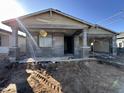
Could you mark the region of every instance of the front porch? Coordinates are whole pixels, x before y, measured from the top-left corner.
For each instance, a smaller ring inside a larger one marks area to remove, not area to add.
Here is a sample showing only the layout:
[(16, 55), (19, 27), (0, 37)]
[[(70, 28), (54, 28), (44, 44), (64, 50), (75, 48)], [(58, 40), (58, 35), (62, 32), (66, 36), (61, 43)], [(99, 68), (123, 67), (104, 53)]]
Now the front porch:
[[(59, 28), (59, 26), (55, 25), (57, 26), (50, 29), (41, 27), (42, 28), (37, 27), (39, 28), (34, 27), (29, 29), (29, 31), (34, 39), (38, 46), (38, 50), (34, 45), (32, 45), (35, 52), (35, 54), (35, 58), (30, 55), (33, 53), (30, 49), (30, 45), (28, 40), (30, 39), (29, 35), (27, 33), (27, 44), (26, 42), (27, 49), (26, 53), (29, 58), (33, 58), (37, 60), (38, 61), (54, 61), (67, 60), (71, 59), (72, 60), (78, 60), (89, 59), (90, 55), (96, 52), (101, 53), (106, 53), (112, 55), (116, 55), (115, 47), (116, 45), (115, 40), (115, 36), (107, 35), (98, 34), (100, 35), (90, 34), (88, 34), (90, 30), (86, 27), (82, 28), (82, 29), (75, 26), (77, 28), (70, 29), (69, 27), (68, 30), (66, 25), (66, 30), (63, 26), (63, 28)], [(45, 37), (40, 34), (41, 31), (46, 31), (44, 32), (48, 34)], [(18, 39), (17, 37), (13, 37), (13, 39)], [(22, 60), (25, 61), (29, 59), (27, 59)], [(17, 42), (14, 44), (18, 45)], [(19, 31), (17, 30), (12, 30), (15, 31)], [(45, 39), (45, 41), (42, 40)], [(13, 51), (16, 52), (18, 51)], [(15, 32), (14, 34), (16, 34)]]
[[(11, 60), (15, 60), (19, 59), (18, 43), (17, 41), (18, 39), (17, 34), (19, 30), (20, 30), (26, 33), (27, 43), (26, 41), (26, 46), (27, 48), (26, 53), (27, 57), (31, 58), (36, 57), (45, 57), (49, 58), (56, 57), (64, 57), (69, 55), (74, 57), (75, 58), (88, 58), (89, 56), (90, 47), (88, 47), (87, 42), (87, 36), (88, 28), (86, 27), (81, 27), (74, 25), (65, 25), (65, 27), (57, 24), (53, 26), (53, 25), (50, 27), (44, 24), (45, 25), (35, 26), (29, 26), (27, 27), (29, 32), (28, 33), (26, 32), (25, 31), (19, 23), (18, 26), (16, 22), (15, 21), (14, 25), (11, 25), (12, 31), (12, 41), (13, 41), (11, 50), (10, 51), (11, 54), (10, 55)], [(38, 47), (37, 49), (34, 44), (30, 44), (30, 43), (31, 38), (33, 38)], [(48, 34), (45, 36), (41, 36), (40, 31), (42, 34), (42, 30), (43, 31)], [(79, 37), (82, 38), (82, 41), (79, 41)], [(81, 42), (84, 44), (80, 45), (80, 43)], [(35, 55), (34, 57), (34, 53), (35, 51)], [(30, 36), (29, 34), (30, 32)], [(33, 53), (33, 57), (32, 55)]]
[[(36, 56), (37, 57), (49, 57), (47, 58), (54, 57), (59, 57), (72, 56), (76, 58), (78, 58), (87, 57), (88, 59), (88, 54), (86, 57), (85, 55), (87, 54), (83, 54), (83, 49), (84, 49), (88, 48), (87, 52), (89, 51), (90, 47), (87, 46), (87, 33), (86, 33), (87, 28), (86, 27), (81, 29), (81, 28), (75, 26), (76, 28), (72, 27), (74, 28), (68, 28), (67, 30), (68, 25), (64, 26), (67, 28), (60, 28), (59, 25), (55, 25), (57, 26), (52, 27), (54, 28), (48, 29), (50, 27), (45, 28), (41, 27), (42, 28), (32, 28), (29, 30), (34, 39), (38, 46), (38, 49), (35, 50)], [(32, 54), (30, 49), (29, 46), (30, 48), (29, 44), (30, 45), (28, 40), (30, 37), (29, 38), (27, 33), (27, 53), (26, 51), (27, 55), (28, 55)], [(41, 32), (45, 32), (47, 34), (46, 36), (42, 36)], [(83, 39), (81, 40), (83, 41), (79, 41), (79, 37)], [(80, 45), (80, 42), (84, 43), (85, 44)], [(86, 34), (81, 34), (81, 33), (85, 33)], [(86, 40), (85, 42), (83, 40)], [(86, 52), (85, 50), (84, 52)], [(34, 47), (35, 49), (35, 46)]]
[[(101, 34), (97, 35), (97, 33), (95, 34), (88, 33), (91, 31), (91, 28), (85, 27), (81, 27), (74, 25), (65, 25), (65, 27), (57, 24), (55, 25), (56, 24), (49, 26), (50, 25), (46, 25), (30, 26), (26, 26), (26, 28), (28, 28), (29, 33), (25, 32), (25, 28), (24, 30), (21, 25), (16, 23), (15, 25), (11, 25), (12, 31), (12, 35), (13, 35), (12, 39), (13, 41), (11, 51), (11, 58), (15, 60), (19, 58), (18, 43), (18, 38), (17, 36), (18, 30), (21, 30), (26, 33), (27, 42), (26, 43), (27, 50), (26, 51), (26, 55), (30, 58), (38, 57), (41, 58), (41, 57), (44, 58), (60, 57), (64, 57), (70, 55), (74, 57), (72, 58), (89, 58), (90, 52), (97, 52), (102, 53), (106, 52), (112, 55), (116, 55), (116, 50), (115, 35), (113, 36), (114, 35)], [(31, 38), (33, 38), (38, 47), (38, 48), (29, 42), (33, 42), (31, 40)], [(42, 36), (43, 32), (45, 32), (46, 36)], [(29, 34), (30, 32), (30, 36)], [(35, 51), (35, 55), (34, 53)], [(32, 55), (33, 53), (33, 57)]]

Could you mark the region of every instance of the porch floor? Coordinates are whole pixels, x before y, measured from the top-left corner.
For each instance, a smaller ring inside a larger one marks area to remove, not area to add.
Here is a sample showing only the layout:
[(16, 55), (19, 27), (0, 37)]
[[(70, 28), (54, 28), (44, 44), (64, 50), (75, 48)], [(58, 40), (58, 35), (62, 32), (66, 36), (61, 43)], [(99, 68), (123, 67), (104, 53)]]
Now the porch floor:
[(94, 58), (76, 58), (70, 57), (66, 56), (68, 57), (53, 57), (49, 58), (41, 57), (31, 58), (27, 58), (23, 60), (20, 60), (19, 63), (27, 63), (34, 62), (39, 63), (42, 62), (40, 63), (45, 62), (53, 62), (51, 63), (60, 62), (66, 62), (77, 61), (90, 60), (97, 60)]

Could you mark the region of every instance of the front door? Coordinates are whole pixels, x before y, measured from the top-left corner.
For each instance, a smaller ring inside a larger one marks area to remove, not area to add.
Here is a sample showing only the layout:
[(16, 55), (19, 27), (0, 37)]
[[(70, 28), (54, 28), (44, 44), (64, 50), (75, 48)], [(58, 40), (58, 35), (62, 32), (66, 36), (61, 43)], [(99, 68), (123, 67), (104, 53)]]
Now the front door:
[(64, 54), (73, 54), (74, 52), (74, 38), (71, 36), (64, 36)]

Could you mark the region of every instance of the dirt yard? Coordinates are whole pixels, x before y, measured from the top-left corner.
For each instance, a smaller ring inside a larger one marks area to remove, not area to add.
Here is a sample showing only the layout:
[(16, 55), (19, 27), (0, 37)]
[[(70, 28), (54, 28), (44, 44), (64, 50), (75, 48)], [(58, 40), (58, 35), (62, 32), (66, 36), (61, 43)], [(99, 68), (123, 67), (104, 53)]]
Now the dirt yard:
[(80, 62), (76, 63), (63, 63), (60, 65), (61, 64), (51, 65), (49, 67), (48, 72), (50, 72), (50, 74), (62, 84), (62, 88), (64, 93), (124, 93), (124, 71), (123, 71), (118, 68), (114, 67), (110, 65), (102, 64), (95, 62)]
[[(98, 62), (75, 62), (67, 63), (69, 62), (65, 62), (60, 64), (58, 63), (49, 65), (46, 70), (47, 70), (50, 75), (51, 75), (57, 80), (61, 83), (63, 93), (124, 93), (124, 73), (123, 69), (121, 69), (111, 66), (112, 65), (101, 64)], [(33, 89), (32, 88), (27, 80), (27, 79), (29, 76), (29, 74), (27, 74), (26, 69), (27, 66), (23, 65), (19, 65), (15, 67), (8, 71), (9, 73), (11, 70), (11, 74), (9, 74), (9, 79), (5, 85), (3, 86), (1, 86), (1, 91), (8, 87), (11, 84), (15, 84), (17, 92), (18, 93), (34, 93)], [(9, 90), (1, 93), (10, 93)], [(1, 77), (3, 74), (2, 72), (2, 75), (0, 75)]]

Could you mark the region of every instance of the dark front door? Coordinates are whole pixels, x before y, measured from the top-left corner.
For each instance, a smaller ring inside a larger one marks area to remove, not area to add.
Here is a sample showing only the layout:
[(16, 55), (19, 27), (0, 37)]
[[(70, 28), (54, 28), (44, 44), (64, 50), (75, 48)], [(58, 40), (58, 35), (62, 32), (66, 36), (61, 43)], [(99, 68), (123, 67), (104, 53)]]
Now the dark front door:
[(64, 39), (64, 54), (73, 54), (74, 52), (74, 38), (71, 36), (65, 36)]

